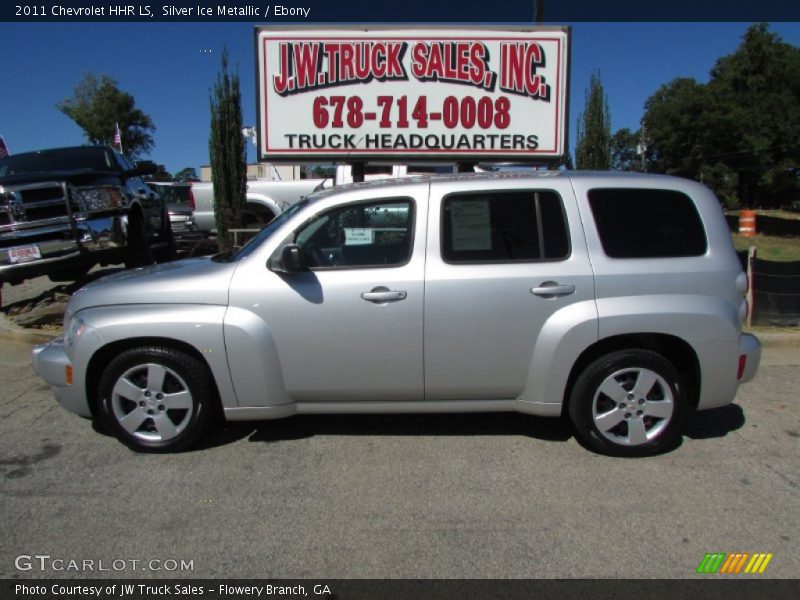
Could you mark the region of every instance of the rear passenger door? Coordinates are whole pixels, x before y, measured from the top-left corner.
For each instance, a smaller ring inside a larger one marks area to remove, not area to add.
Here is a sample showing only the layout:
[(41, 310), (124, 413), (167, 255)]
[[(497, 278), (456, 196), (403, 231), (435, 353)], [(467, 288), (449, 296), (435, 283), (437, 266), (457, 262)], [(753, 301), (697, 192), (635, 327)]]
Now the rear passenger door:
[[(426, 266), (424, 353), (426, 400), (515, 399), (526, 391), (534, 347), (545, 324), (576, 303), (594, 300), (594, 283), (574, 196), (568, 181), (557, 176), (552, 178), (489, 181), (485, 190), (475, 192), (475, 182), (459, 182), (432, 186), (430, 204), (428, 250)], [(528, 390), (526, 398), (537, 397)]]

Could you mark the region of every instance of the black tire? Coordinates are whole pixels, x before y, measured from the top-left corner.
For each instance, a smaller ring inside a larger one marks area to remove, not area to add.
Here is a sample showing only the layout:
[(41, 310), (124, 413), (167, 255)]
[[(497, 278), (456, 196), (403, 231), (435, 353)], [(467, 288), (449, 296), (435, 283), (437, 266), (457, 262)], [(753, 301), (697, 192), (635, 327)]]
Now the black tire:
[(273, 219), (274, 215), (268, 209), (257, 207), (253, 205), (247, 205), (242, 212), (242, 222), (245, 229), (261, 229)]
[(660, 354), (648, 350), (630, 349), (611, 353), (596, 360), (583, 370), (576, 381), (568, 402), (568, 413), (580, 441), (594, 451), (611, 456), (636, 457), (652, 455), (672, 448), (680, 437), (687, 410), (685, 388), (675, 367)]
[(169, 213), (165, 208), (162, 215), (162, 230), (160, 236), (160, 242), (166, 244), (158, 251), (158, 261), (160, 263), (173, 261), (177, 258), (177, 245), (172, 231)]
[(133, 210), (130, 214), (128, 220), (128, 229), (127, 250), (125, 264), (127, 268), (133, 268), (152, 265), (154, 261), (152, 250), (150, 246), (144, 222), (141, 213), (137, 210)]
[(221, 420), (215, 385), (205, 364), (188, 354), (167, 347), (153, 346), (132, 349), (122, 353), (110, 362), (103, 372), (99, 382), (97, 403), (101, 423), (121, 441), (136, 451), (155, 452), (173, 452), (188, 448), (207, 432), (212, 424)]

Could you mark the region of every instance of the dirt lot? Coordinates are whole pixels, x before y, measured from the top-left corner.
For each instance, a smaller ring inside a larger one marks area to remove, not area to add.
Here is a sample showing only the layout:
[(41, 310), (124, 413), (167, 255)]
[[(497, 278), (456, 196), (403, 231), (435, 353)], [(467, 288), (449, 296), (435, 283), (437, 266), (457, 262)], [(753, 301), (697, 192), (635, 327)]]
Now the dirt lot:
[[(98, 573), (15, 568), (15, 558), (22, 554), (46, 554), (63, 560), (126, 561), (124, 570), (103, 575), (128, 577), (531, 578), (567, 577), (694, 578), (705, 552), (767, 552), (775, 554), (763, 577), (796, 577), (800, 570), (800, 412), (796, 393), (800, 386), (800, 352), (795, 348), (766, 350), (758, 378), (741, 389), (735, 405), (691, 417), (681, 447), (660, 457), (630, 461), (593, 455), (578, 444), (564, 422), (510, 414), (426, 416), (317, 416), (228, 427), (197, 451), (165, 456), (136, 454), (56, 405), (47, 386), (32, 373), (26, 345), (6, 342), (0, 345), (0, 508), (4, 523), (0, 544), (0, 577), (93, 577)], [(151, 569), (149, 561), (191, 561), (191, 569), (176, 572)]]

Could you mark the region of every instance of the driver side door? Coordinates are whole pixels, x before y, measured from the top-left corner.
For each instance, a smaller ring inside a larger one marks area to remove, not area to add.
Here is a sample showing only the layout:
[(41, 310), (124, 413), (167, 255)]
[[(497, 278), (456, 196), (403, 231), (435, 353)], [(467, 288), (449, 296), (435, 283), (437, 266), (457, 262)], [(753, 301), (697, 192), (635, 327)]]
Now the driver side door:
[(255, 312), (266, 322), (278, 353), (284, 384), (289, 397), (297, 402), (393, 401), (423, 399), (423, 291), (425, 235), (416, 231), (425, 223), (427, 192), (427, 187), (412, 190), (426, 197), (401, 196), (387, 199), (353, 201), (322, 209), (299, 225), (285, 241), (299, 246), (308, 270), (289, 273), (277, 273), (264, 269), (258, 280), (238, 281), (234, 288), (248, 287), (246, 296), (232, 301)]

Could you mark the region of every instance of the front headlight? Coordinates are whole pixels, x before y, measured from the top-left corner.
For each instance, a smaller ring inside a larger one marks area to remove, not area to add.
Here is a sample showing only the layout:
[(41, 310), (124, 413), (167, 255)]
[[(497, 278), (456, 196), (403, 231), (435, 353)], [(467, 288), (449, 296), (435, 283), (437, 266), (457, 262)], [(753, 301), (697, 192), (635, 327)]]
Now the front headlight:
[(65, 345), (69, 350), (77, 343), (81, 336), (86, 331), (86, 326), (83, 320), (79, 317), (73, 317), (65, 324), (64, 333), (65, 331), (64, 339)]
[(73, 188), (73, 197), (81, 212), (87, 212), (105, 210), (115, 208), (127, 208), (127, 200), (125, 196), (119, 188), (112, 186), (101, 186), (97, 187)]

